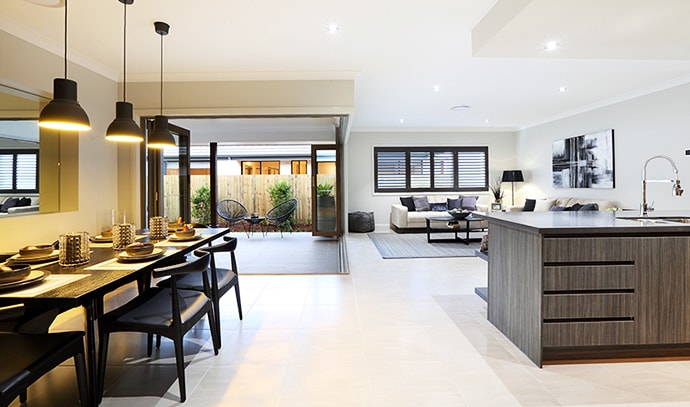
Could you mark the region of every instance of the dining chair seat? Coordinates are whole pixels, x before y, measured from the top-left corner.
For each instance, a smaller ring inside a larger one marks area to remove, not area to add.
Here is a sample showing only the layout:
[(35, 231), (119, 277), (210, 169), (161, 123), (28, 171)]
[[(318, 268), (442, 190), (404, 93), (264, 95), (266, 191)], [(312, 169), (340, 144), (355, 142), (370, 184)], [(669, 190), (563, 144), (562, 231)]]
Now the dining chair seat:
[[(103, 397), (108, 345), (111, 332), (138, 332), (167, 337), (173, 340), (174, 344), (181, 403), (186, 400), (186, 389), (184, 369), (184, 360), (183, 337), (190, 330), (206, 315), (211, 329), (211, 335), (215, 354), (218, 354), (218, 349), (216, 327), (206, 270), (209, 264), (210, 255), (198, 249), (195, 253), (199, 257), (187, 262), (153, 270), (153, 277), (158, 278), (169, 277), (170, 283), (168, 287), (157, 286), (144, 291), (126, 304), (107, 313), (98, 319), (99, 335), (99, 359), (98, 370), (99, 394)], [(189, 274), (198, 274), (202, 276), (203, 291), (181, 290), (177, 284), (178, 279)], [(152, 354), (151, 340), (147, 350), (148, 357)]]
[[(73, 357), (81, 406), (90, 406), (83, 342), (84, 333), (80, 331), (63, 332), (34, 334), (25, 334), (13, 332), (0, 332), (0, 377), (0, 406), (8, 406), (18, 395), (21, 403), (25, 403), (27, 399), (27, 390), (30, 385), (56, 367)], [(0, 319), (4, 316), (16, 317), (17, 306), (0, 308)]]

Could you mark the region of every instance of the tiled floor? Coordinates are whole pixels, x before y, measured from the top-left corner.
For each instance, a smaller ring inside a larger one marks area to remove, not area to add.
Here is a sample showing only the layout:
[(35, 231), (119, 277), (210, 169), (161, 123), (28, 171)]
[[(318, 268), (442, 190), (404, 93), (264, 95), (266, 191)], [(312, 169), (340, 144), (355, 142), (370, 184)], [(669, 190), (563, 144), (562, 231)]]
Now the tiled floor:
[[(486, 284), (486, 264), (477, 258), (453, 258), (402, 260), (382, 260), (365, 234), (347, 235), (350, 275), (243, 275), (240, 280), (245, 319), (239, 322), (233, 295), (223, 297), (223, 346), (218, 356), (213, 355), (206, 326), (193, 331), (186, 342), (188, 399), (185, 406), (459, 406), (485, 407), (496, 406), (690, 406), (690, 361), (567, 365), (537, 368), (486, 320), (486, 304), (473, 293), (474, 287)], [(145, 357), (143, 336), (135, 334), (120, 334), (112, 339), (104, 406), (178, 406), (178, 392), (171, 346), (168, 340), (151, 361)], [(30, 390), (31, 407), (75, 405), (73, 369), (66, 365)], [(61, 319), (61, 328), (73, 328), (80, 315)], [(125, 293), (108, 301), (119, 302)]]

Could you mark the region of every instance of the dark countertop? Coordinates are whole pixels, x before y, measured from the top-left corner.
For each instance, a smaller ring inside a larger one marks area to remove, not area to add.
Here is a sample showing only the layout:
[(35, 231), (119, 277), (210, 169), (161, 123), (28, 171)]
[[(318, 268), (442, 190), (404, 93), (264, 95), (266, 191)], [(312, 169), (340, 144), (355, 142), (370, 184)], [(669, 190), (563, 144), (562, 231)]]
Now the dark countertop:
[(495, 222), (542, 234), (574, 235), (593, 234), (638, 234), (642, 235), (669, 234), (690, 234), (690, 223), (673, 222), (665, 219), (672, 218), (690, 218), (690, 211), (653, 211), (644, 221), (635, 220), (640, 217), (638, 211), (587, 211), (585, 212), (491, 212), (475, 213), (476, 216), (487, 219), (491, 222)]

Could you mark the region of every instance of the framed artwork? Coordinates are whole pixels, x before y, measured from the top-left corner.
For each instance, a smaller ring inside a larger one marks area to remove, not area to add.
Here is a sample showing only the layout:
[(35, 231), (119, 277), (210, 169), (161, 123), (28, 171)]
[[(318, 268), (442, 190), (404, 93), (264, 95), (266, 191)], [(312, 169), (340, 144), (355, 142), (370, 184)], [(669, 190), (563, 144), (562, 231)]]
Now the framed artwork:
[(614, 157), (614, 132), (612, 128), (604, 131), (553, 141), (552, 170), (553, 184), (554, 188), (615, 188)]
[(500, 203), (491, 203), (491, 210), (494, 211), (501, 211), (502, 209), (502, 204)]

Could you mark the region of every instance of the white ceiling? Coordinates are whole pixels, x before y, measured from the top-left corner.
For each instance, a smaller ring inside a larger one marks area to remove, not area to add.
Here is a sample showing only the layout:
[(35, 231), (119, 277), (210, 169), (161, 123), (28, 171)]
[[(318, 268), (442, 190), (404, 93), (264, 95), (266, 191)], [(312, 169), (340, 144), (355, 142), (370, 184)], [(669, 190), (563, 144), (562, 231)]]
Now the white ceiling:
[[(153, 30), (153, 21), (162, 20), (171, 24), (170, 34), (165, 39), (165, 81), (184, 80), (315, 78), (355, 78), (355, 113), (351, 122), (351, 130), (402, 129), (518, 129), (690, 81), (690, 0), (432, 0), (427, 2), (404, 0), (295, 0), (238, 1), (234, 0), (137, 0), (128, 9), (128, 81), (158, 80), (160, 38)], [(69, 0), (69, 58), (114, 79), (120, 78), (122, 65), (122, 4), (117, 0)], [(0, 5), (0, 28), (62, 56), (63, 8), (39, 6), (28, 0), (1, 0)], [(555, 53), (544, 52), (543, 43), (556, 38), (562, 46)], [(335, 36), (326, 32), (326, 24), (335, 22), (342, 28)], [(450, 111), (454, 105), (470, 105), (469, 109)], [(561, 86), (567, 87), (567, 92), (558, 92)], [(58, 0), (32, 0), (45, 3)], [(63, 72), (56, 65), (56, 76)]]

